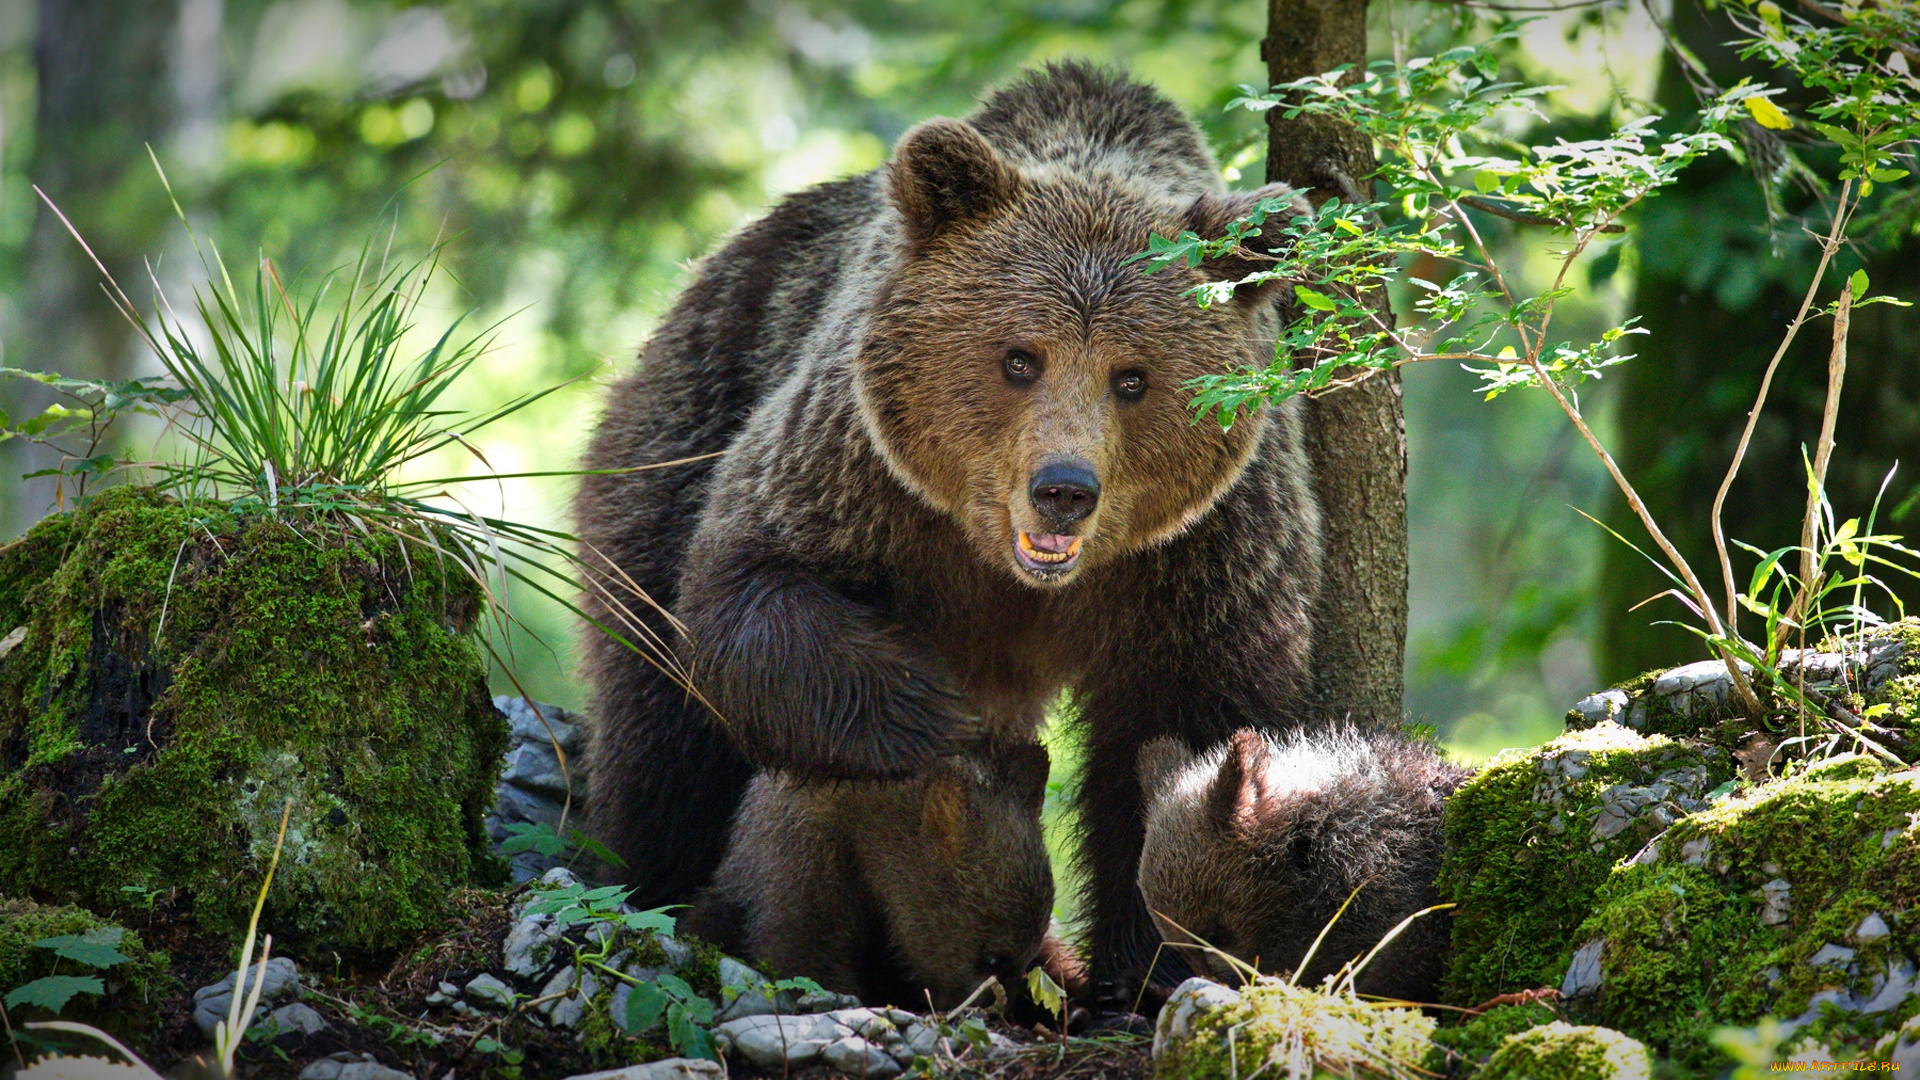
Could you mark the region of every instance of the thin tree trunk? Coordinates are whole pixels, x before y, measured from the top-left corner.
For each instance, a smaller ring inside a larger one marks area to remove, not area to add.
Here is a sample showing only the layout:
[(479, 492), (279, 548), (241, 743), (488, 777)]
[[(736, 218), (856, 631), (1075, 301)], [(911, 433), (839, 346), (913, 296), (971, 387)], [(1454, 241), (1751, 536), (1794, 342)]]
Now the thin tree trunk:
[[(1314, 709), (1321, 720), (1401, 721), (1408, 606), (1407, 464), (1401, 381), (1397, 372), (1372, 378), (1360, 386), (1308, 402), (1307, 444), (1324, 525), (1325, 578), (1316, 614)], [(1286, 182), (1306, 191), (1316, 205), (1336, 197), (1350, 202), (1365, 195), (1375, 164), (1369, 142), (1348, 126), (1330, 118), (1303, 116), (1286, 120), (1278, 109), (1269, 112), (1268, 180)], [(1347, 64), (1362, 68), (1366, 61), (1366, 0), (1270, 0), (1268, 36), (1261, 47), (1273, 83), (1289, 81)]]

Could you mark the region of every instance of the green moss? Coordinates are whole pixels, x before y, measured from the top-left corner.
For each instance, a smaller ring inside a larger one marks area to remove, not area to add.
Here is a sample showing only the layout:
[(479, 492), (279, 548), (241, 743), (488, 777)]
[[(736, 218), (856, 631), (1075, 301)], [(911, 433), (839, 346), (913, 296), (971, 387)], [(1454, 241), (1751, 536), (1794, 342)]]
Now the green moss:
[(1480, 1080), (1647, 1080), (1651, 1075), (1652, 1061), (1645, 1045), (1619, 1032), (1600, 1027), (1574, 1026), (1559, 1021), (1508, 1037), (1477, 1075)]
[(12, 580), (25, 558), (64, 533), (66, 557), (23, 592), (27, 640), (0, 663), (0, 828), (17, 840), (0, 848), (0, 889), (108, 910), (125, 884), (179, 888), (205, 930), (231, 937), (241, 934), (286, 805), (293, 808), (265, 922), (285, 949), (352, 954), (382, 954), (410, 940), (440, 916), (450, 889), (497, 877), (482, 829), (507, 731), (486, 695), (483, 665), (468, 631), (478, 611), (477, 589), (450, 563), (388, 534), (364, 535), (341, 523), (232, 515), (217, 507), (189, 508), (149, 491), (116, 488), (69, 517), (52, 519), (0, 554), (0, 580)]
[[(1465, 1077), (1474, 1075), (1485, 1061), (1509, 1036), (1557, 1020), (1557, 1014), (1544, 1003), (1529, 1003), (1498, 1006), (1463, 1023), (1437, 1029), (1431, 1038), (1437, 1049), (1428, 1057), (1427, 1067), (1431, 1072)], [(1447, 1068), (1450, 1060), (1458, 1062), (1459, 1071), (1451, 1074)]]
[(1414, 1009), (1386, 1007), (1347, 996), (1293, 986), (1281, 979), (1263, 978), (1240, 989), (1237, 999), (1200, 1013), (1194, 1020), (1191, 1037), (1163, 1048), (1155, 1058), (1155, 1076), (1168, 1080), (1227, 1080), (1267, 1071), (1286, 1076), (1286, 1062), (1296, 1054), (1313, 1065), (1314, 1078), (1406, 1075), (1419, 1066), (1428, 1051), (1435, 1021)]
[[(124, 1039), (139, 1042), (157, 1031), (162, 1017), (157, 1005), (173, 990), (168, 953), (147, 949), (139, 936), (78, 907), (42, 905), (22, 900), (0, 898), (0, 993), (10, 991), (36, 979), (54, 975), (99, 977), (106, 992), (101, 996), (76, 995), (61, 1012), (61, 1018), (95, 1024)], [(96, 935), (111, 930), (121, 931), (116, 948), (128, 961), (101, 969), (77, 964), (33, 943), (53, 937)], [(50, 1019), (51, 1014), (30, 1005), (10, 1010), (13, 1023)]]
[[(1911, 771), (1887, 775), (1872, 759), (1850, 756), (1825, 762), (1799, 775), (1751, 790), (1674, 824), (1642, 864), (1619, 868), (1598, 895), (1595, 913), (1572, 935), (1577, 943), (1600, 939), (1602, 987), (1596, 997), (1573, 1004), (1580, 1017), (1622, 1028), (1648, 1041), (1694, 1075), (1711, 1075), (1721, 1063), (1708, 1038), (1717, 1026), (1751, 1024), (1764, 1015), (1803, 1017), (1818, 990), (1833, 988), (1869, 993), (1869, 977), (1920, 948), (1920, 926), (1907, 917), (1920, 893), (1920, 778)], [(1914, 1000), (1878, 1015), (1817, 1011), (1795, 1036), (1861, 1052), (1915, 1010)], [(1789, 883), (1787, 918), (1774, 926), (1764, 921), (1763, 885), (1778, 880)], [(1881, 913), (1893, 932), (1877, 941), (1853, 942), (1850, 935), (1867, 915)], [(1854, 948), (1854, 971), (1810, 962), (1828, 943)]]
[[(1594, 895), (1618, 860), (1630, 856), (1707, 791), (1732, 775), (1731, 759), (1723, 750), (1694, 749), (1661, 736), (1647, 737), (1609, 723), (1566, 735), (1536, 750), (1507, 752), (1448, 799), (1443, 819), (1449, 848), (1438, 884), (1444, 899), (1460, 905), (1453, 911), (1451, 949), (1443, 992), (1448, 1003), (1472, 1006), (1502, 993), (1560, 984), (1576, 944), (1571, 934), (1590, 914)], [(1597, 839), (1594, 833), (1610, 788), (1660, 786), (1667, 796), (1642, 806), (1625, 829)]]

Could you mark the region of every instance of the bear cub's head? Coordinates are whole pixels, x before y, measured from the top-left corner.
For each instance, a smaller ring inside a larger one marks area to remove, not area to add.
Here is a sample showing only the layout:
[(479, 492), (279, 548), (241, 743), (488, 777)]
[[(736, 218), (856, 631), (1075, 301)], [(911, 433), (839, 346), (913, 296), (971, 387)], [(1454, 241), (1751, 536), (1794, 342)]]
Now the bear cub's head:
[(898, 958), (916, 986), (926, 988), (937, 1008), (953, 1008), (990, 975), (1012, 990), (1036, 960), (1051, 921), (1054, 885), (1040, 820), (1050, 764), (1045, 749), (1034, 742), (997, 746), (988, 752), (943, 758), (923, 776), (893, 787), (906, 797), (882, 797), (871, 803), (868, 827), (878, 842), (869, 851), (868, 873)]
[[(1196, 968), (1232, 984), (1240, 981), (1227, 960), (1192, 943), (1194, 938), (1266, 972), (1292, 972), (1324, 929), (1333, 924), (1299, 982), (1306, 986), (1371, 950), (1399, 921), (1431, 904), (1443, 846), (1440, 824), (1443, 799), (1469, 775), (1426, 744), (1398, 733), (1343, 727), (1276, 738), (1245, 729), (1211, 752), (1195, 753), (1173, 739), (1155, 740), (1142, 749), (1138, 769), (1149, 806), (1138, 884), (1166, 942), (1188, 944), (1179, 951)], [(1424, 915), (1361, 973), (1360, 991), (1431, 1001), (1445, 940), (1445, 920)]]
[(966, 121), (940, 118), (905, 133), (887, 170), (891, 202), (898, 215), (902, 255), (881, 293), (853, 371), (865, 422), (893, 473), (922, 498), (959, 523), (978, 557), (1032, 586), (1059, 586), (1089, 568), (1170, 538), (1202, 515), (1242, 472), (1260, 438), (1265, 418), (1257, 409), (1224, 431), (1214, 422), (1193, 423), (1188, 385), (1195, 377), (1272, 361), (1271, 299), (1246, 288), (1233, 300), (1201, 308), (1187, 291), (1203, 282), (1237, 278), (1256, 267), (1242, 258), (1148, 274), (1131, 257), (1147, 248), (1150, 235), (1222, 235), (1261, 198), (1291, 194), (1279, 184), (1253, 192), (1194, 191), (1177, 196), (1138, 179), (1154, 165), (1114, 148), (1110, 170), (1017, 162)]

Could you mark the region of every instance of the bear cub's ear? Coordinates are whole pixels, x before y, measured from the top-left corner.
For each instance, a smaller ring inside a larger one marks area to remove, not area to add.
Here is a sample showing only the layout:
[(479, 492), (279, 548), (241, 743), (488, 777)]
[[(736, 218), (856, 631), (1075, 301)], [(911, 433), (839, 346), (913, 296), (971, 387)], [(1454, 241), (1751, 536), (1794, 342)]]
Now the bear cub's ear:
[(1011, 200), (1021, 183), (1017, 172), (1003, 161), (977, 129), (962, 121), (942, 118), (921, 123), (903, 134), (888, 170), (892, 200), (906, 221), (909, 237), (916, 243), (923, 243), (955, 224), (978, 217)]
[(1264, 735), (1251, 729), (1239, 729), (1227, 745), (1218, 773), (1208, 794), (1208, 806), (1213, 819), (1222, 829), (1230, 830), (1257, 817), (1261, 806), (1269, 797), (1268, 771), (1271, 761), (1271, 746)]
[[(1263, 235), (1253, 238), (1241, 246), (1257, 254), (1263, 250), (1263, 242), (1277, 236), (1292, 215), (1311, 212), (1311, 207), (1297, 191), (1286, 184), (1273, 183), (1251, 191), (1203, 194), (1190, 205), (1185, 214), (1185, 227), (1205, 239), (1215, 239), (1225, 236), (1233, 222), (1247, 216), (1264, 199), (1284, 199), (1292, 204), (1286, 209), (1268, 214), (1260, 228)], [(1238, 280), (1272, 264), (1248, 253), (1238, 251), (1203, 262), (1202, 268), (1212, 280)], [(1235, 299), (1250, 298), (1258, 294), (1261, 299), (1271, 299), (1270, 294), (1277, 293), (1279, 282), (1270, 282), (1257, 288), (1248, 287), (1240, 290)]]

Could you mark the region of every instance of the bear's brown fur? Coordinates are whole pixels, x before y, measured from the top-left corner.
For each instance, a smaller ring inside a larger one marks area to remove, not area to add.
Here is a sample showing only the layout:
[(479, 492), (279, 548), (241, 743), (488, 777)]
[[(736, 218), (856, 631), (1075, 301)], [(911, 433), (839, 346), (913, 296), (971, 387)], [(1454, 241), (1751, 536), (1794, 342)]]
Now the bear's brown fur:
[(782, 974), (810, 976), (826, 988), (878, 1005), (955, 1007), (989, 975), (1013, 991), (1040, 953), (1050, 920), (1055, 885), (1039, 822), (1049, 767), (1045, 749), (1032, 743), (941, 759), (910, 781), (810, 782), (765, 772), (753, 779), (734, 822), (727, 855), (683, 924), (686, 929)]
[(1135, 884), (1143, 808), (1134, 766), (1141, 744), (1164, 735), (1207, 746), (1245, 725), (1280, 731), (1299, 724), (1319, 567), (1318, 529), (1293, 406), (1256, 409), (1228, 430), (1192, 420), (1185, 383), (1202, 374), (1271, 362), (1273, 309), (1256, 294), (1201, 309), (1186, 290), (1248, 266), (1177, 267), (1149, 276), (1127, 261), (1154, 234), (1219, 233), (1258, 199), (1286, 189), (1227, 194), (1192, 123), (1148, 88), (1082, 65), (1049, 66), (994, 94), (968, 120), (933, 120), (906, 132), (885, 169), (794, 195), (707, 259), (628, 377), (614, 387), (585, 465), (610, 471), (714, 453), (723, 456), (673, 468), (585, 477), (575, 510), (590, 555), (610, 561), (686, 624), (680, 653), (706, 705), (634, 653), (596, 633), (586, 637), (596, 708), (589, 828), (625, 860), (638, 904), (685, 902), (721, 860), (728, 822), (756, 767), (818, 778), (905, 778), (983, 737), (1026, 740), (1059, 690), (1072, 690), (1089, 749), (1082, 799), (1093, 974), (1120, 1001), (1159, 943)]
[[(1324, 927), (1334, 923), (1299, 981), (1308, 986), (1365, 954), (1404, 918), (1438, 902), (1434, 886), (1442, 854), (1441, 801), (1469, 775), (1426, 744), (1389, 731), (1366, 732), (1346, 727), (1272, 738), (1251, 730), (1240, 731), (1225, 745), (1197, 755), (1170, 739), (1147, 744), (1139, 767), (1150, 805), (1138, 884), (1167, 942), (1197, 939), (1268, 972), (1293, 972)], [(1434, 1001), (1450, 925), (1442, 911), (1421, 917), (1375, 957), (1356, 979), (1361, 993), (1425, 1002)], [(1226, 962), (1202, 949), (1182, 948), (1190, 963), (1232, 983), (1239, 982)]]

